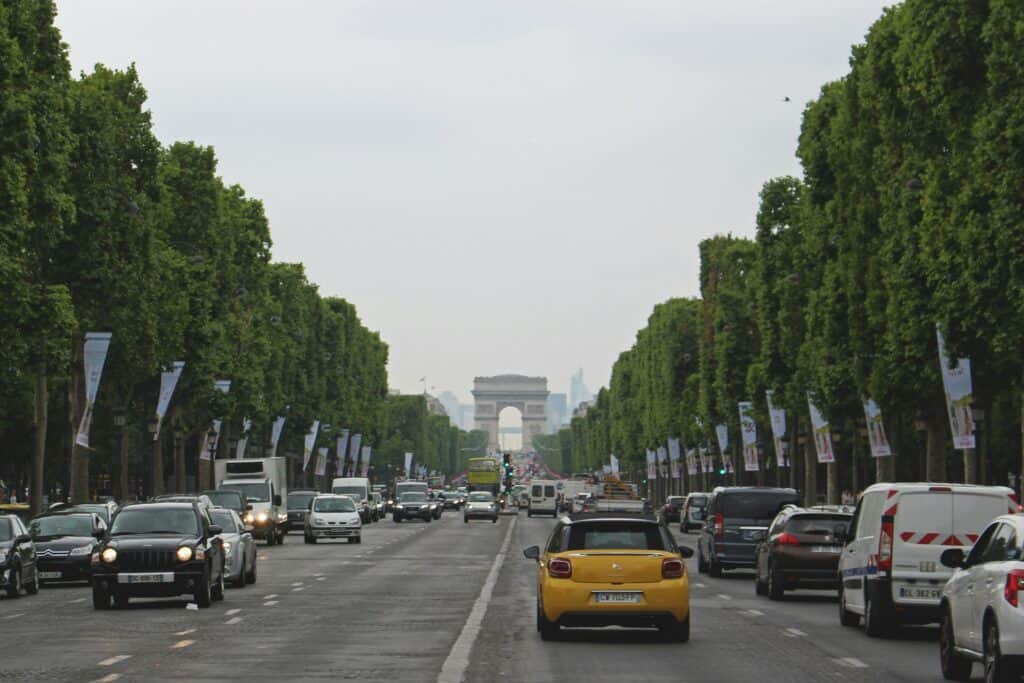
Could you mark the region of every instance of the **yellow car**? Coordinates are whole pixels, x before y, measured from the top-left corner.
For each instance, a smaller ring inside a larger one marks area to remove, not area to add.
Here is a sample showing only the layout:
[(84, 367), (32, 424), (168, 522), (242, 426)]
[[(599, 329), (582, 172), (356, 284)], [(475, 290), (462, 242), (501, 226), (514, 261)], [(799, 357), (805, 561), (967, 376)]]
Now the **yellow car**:
[(556, 525), (543, 551), (538, 545), (526, 548), (523, 555), (537, 562), (537, 628), (543, 640), (556, 639), (562, 627), (600, 627), (605, 626), (658, 627), (673, 639), (684, 643), (689, 640), (690, 622), (688, 577), (684, 558), (692, 557), (693, 549), (677, 546), (667, 529), (652, 519), (611, 515), (572, 520), (563, 517)]

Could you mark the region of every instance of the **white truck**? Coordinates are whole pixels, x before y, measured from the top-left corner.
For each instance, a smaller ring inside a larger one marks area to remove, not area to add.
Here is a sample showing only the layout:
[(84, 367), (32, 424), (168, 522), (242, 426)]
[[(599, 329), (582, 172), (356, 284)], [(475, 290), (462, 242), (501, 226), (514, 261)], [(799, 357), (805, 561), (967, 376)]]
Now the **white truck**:
[(216, 488), (239, 491), (244, 495), (252, 509), (245, 513), (244, 523), (253, 526), (254, 537), (265, 539), (268, 546), (283, 543), (287, 532), (287, 472), (286, 459), (282, 457), (255, 459), (224, 459), (215, 461)]

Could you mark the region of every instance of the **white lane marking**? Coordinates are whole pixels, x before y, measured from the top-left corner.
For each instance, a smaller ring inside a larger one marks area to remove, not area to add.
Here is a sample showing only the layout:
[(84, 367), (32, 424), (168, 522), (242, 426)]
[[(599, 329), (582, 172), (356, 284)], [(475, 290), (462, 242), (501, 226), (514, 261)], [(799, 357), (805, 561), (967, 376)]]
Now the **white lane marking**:
[(699, 588), (705, 588), (706, 586), (706, 584), (702, 583), (695, 583), (694, 585)]
[(750, 610), (746, 610), (746, 613), (751, 615), (754, 616), (763, 616), (764, 612), (754, 609), (748, 609)]
[(86, 598), (81, 598), (74, 600), (70, 601), (70, 604), (74, 604), (81, 603), (86, 601)]
[(301, 582), (294, 582), (290, 585), (293, 586), (301, 586), (304, 584)]
[(279, 596), (276, 594), (271, 594), (264, 596), (263, 600), (270, 600)]
[(274, 600), (272, 601), (268, 601), (263, 603), (264, 608), (265, 607), (269, 607), (274, 606), (278, 604), (278, 601)]
[(492, 597), (493, 591), (510, 544), (513, 532), (519, 518), (514, 518), (509, 526), (498, 554), (493, 563), (478, 597), (457, 639), (451, 649), (437, 678), (438, 683), (461, 683), (469, 662), (469, 658), (475, 641), (481, 629), (482, 622)]
[(99, 679), (94, 679), (94, 683), (113, 683), (121, 678), (121, 674), (115, 673), (111, 673), (104, 677)]
[(3, 619), (8, 620), (14, 619), (25, 615), (25, 613), (17, 613), (7, 616), (3, 617)]
[(173, 635), (178, 636), (184, 636), (196, 632), (197, 629), (193, 628), (174, 633)]
[(234, 617), (225, 622), (226, 625), (233, 625), (241, 622), (244, 619), (241, 617)]
[(227, 616), (231, 616), (241, 611), (241, 608), (234, 608), (236, 609), (231, 609), (226, 611), (225, 614)]
[(131, 655), (117, 655), (98, 662), (96, 666), (111, 666), (127, 659), (131, 658)]
[(807, 636), (807, 633), (795, 628), (787, 628), (782, 634), (788, 637), (802, 637)]
[(732, 596), (725, 594), (718, 594), (717, 597), (722, 600), (731, 600)]
[(292, 589), (293, 592), (300, 592), (304, 590), (304, 588), (303, 586), (299, 586)]
[(320, 576), (315, 579), (318, 581), (325, 581), (327, 577), (321, 576)]
[(192, 640), (182, 640), (172, 645), (170, 649), (182, 649), (191, 646), (196, 641)]
[(833, 661), (842, 666), (849, 668), (859, 668), (857, 669), (870, 668), (867, 664), (860, 660), (852, 657), (847, 657), (845, 658), (834, 658)]

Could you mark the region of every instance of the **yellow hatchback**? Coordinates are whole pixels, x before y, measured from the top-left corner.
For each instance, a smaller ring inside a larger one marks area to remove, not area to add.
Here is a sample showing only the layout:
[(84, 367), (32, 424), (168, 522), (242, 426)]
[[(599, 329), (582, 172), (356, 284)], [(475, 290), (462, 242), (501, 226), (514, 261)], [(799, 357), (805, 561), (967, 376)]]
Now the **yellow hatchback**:
[(535, 545), (525, 549), (524, 556), (537, 562), (537, 628), (543, 640), (554, 640), (562, 627), (593, 627), (614, 626), (659, 628), (674, 640), (684, 642), (689, 641), (690, 621), (688, 577), (684, 558), (692, 557), (693, 549), (677, 546), (668, 529), (652, 519), (609, 514), (608, 516), (594, 516), (583, 519), (562, 518), (555, 526), (544, 550)]

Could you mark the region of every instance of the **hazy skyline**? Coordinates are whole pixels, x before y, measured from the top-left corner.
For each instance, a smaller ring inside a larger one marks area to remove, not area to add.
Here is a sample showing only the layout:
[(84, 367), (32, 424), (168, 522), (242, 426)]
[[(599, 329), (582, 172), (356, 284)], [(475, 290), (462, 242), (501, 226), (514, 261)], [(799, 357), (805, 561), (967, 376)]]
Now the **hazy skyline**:
[(794, 156), (802, 109), (824, 83), (846, 74), (851, 43), (859, 42), (886, 3), (870, 0), (710, 3), (603, 0), (256, 2), (62, 0), (58, 18), (76, 74), (98, 62), (120, 69), (134, 62), (149, 93), (156, 134), (164, 143), (187, 139), (216, 148), (221, 177), (263, 200), (271, 223), (274, 260), (302, 262), (322, 294), (346, 297), (390, 345), (389, 384), (406, 392), (422, 391), (420, 378), (469, 402), (473, 376), (518, 373), (548, 377), (550, 391), (567, 392), (570, 375), (581, 367), (592, 392), (607, 383), (611, 366), (660, 300), (698, 294), (697, 242), (720, 231), (751, 237), (759, 187), (770, 177), (801, 172)]

